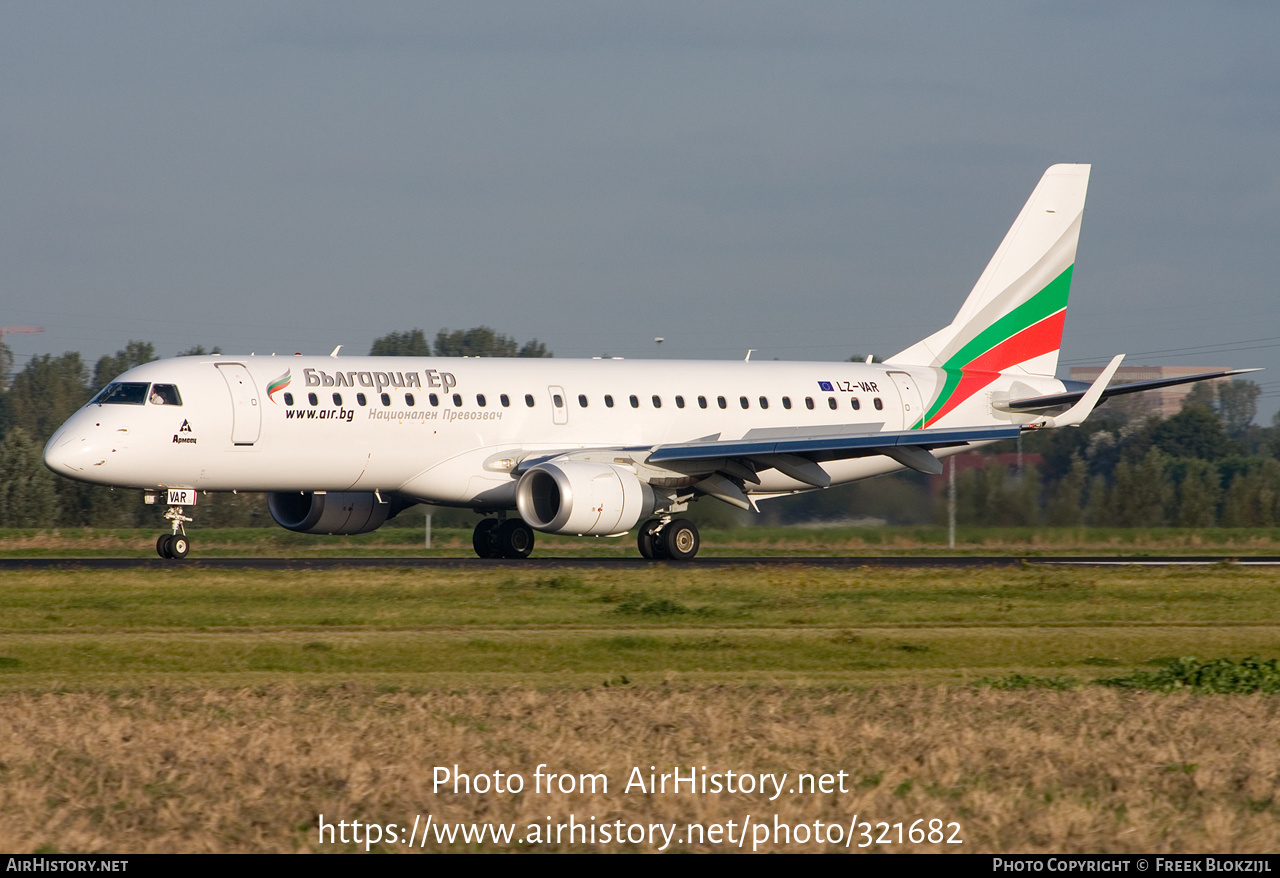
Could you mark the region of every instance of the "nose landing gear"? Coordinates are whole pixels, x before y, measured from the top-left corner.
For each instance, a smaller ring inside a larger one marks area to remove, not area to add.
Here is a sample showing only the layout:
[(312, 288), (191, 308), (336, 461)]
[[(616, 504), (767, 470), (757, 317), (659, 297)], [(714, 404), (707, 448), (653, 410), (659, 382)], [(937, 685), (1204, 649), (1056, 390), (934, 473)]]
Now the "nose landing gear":
[(159, 535), (156, 544), (157, 553), (161, 558), (179, 560), (186, 558), (190, 548), (190, 544), (185, 532), (184, 523), (194, 520), (183, 513), (183, 507), (170, 505), (163, 516), (172, 522), (172, 533)]

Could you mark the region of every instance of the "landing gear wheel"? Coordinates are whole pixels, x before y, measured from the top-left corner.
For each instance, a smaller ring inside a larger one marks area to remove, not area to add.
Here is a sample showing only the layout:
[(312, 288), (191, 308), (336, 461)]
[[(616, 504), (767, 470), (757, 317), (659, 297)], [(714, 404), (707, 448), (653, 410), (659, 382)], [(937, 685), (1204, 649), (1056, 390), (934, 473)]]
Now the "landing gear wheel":
[(169, 559), (173, 558), (172, 549), (172, 545), (174, 538), (174, 534), (161, 534), (156, 541), (156, 549), (158, 556), (164, 559)]
[(519, 519), (507, 519), (501, 523), (497, 530), (496, 542), (499, 556), (504, 558), (517, 559), (528, 558), (534, 546), (534, 534), (532, 529), (523, 521)]
[(689, 520), (677, 519), (667, 524), (660, 533), (660, 539), (666, 555), (673, 560), (685, 560), (692, 559), (697, 553), (700, 543), (698, 531), (695, 525)]
[(190, 546), (187, 537), (181, 534), (176, 535), (171, 535), (170, 541), (168, 546), (171, 558), (180, 560), (185, 558), (188, 554)]
[(495, 518), (486, 518), (478, 523), (473, 532), (473, 548), (478, 557), (485, 559), (499, 557), (495, 543), (496, 531), (502, 522)]
[(637, 535), (637, 544), (641, 555), (645, 558), (651, 560), (659, 560), (666, 557), (661, 542), (660, 532), (661, 522), (656, 519), (651, 519), (640, 526)]

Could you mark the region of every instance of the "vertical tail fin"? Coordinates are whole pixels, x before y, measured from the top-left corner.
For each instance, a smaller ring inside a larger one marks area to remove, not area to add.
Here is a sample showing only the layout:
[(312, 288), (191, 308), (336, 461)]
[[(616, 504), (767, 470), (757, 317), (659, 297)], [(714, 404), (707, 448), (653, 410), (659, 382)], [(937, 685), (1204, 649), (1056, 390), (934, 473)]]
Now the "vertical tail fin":
[(947, 380), (918, 426), (928, 426), (992, 380), (998, 372), (1022, 372), (1030, 375), (1051, 376), (1055, 373), (1090, 170), (1087, 164), (1060, 164), (1048, 168), (951, 324), (886, 361), (891, 364), (932, 366), (946, 370)]

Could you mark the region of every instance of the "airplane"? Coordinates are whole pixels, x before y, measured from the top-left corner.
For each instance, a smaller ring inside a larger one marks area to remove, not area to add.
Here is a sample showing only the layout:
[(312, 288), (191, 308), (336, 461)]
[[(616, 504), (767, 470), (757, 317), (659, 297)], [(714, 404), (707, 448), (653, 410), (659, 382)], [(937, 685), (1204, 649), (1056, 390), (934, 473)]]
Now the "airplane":
[(947, 455), (1035, 430), (1081, 424), (1099, 402), (1112, 396), (1253, 371), (1236, 369), (1108, 387), (1124, 355), (1115, 357), (1092, 384), (1059, 380), (1055, 375), (1090, 169), (1088, 164), (1058, 164), (1047, 170), (951, 323), (881, 363), (709, 361), (345, 357), (337, 347), (330, 356), (191, 356), (150, 362), (122, 373), (60, 427), (44, 449), (45, 465), (59, 475), (95, 484), (143, 490), (147, 502), (164, 504), (170, 529), (156, 540), (159, 556), (178, 560), (188, 555), (187, 513), (206, 492), (264, 492), (275, 523), (310, 535), (369, 533), (415, 503), (471, 508), (484, 516), (473, 531), (473, 547), (480, 558), (528, 558), (537, 532), (618, 537), (636, 529), (637, 548), (645, 559), (689, 560), (699, 552), (699, 530), (680, 514), (704, 496), (758, 512), (758, 502), (908, 469), (938, 474)]

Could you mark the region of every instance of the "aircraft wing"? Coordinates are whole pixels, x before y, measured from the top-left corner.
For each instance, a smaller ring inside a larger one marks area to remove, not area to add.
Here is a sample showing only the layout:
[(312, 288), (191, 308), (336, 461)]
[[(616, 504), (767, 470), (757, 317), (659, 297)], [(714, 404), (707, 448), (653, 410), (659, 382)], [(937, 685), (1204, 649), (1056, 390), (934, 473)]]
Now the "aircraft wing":
[(1018, 425), (993, 425), (978, 427), (879, 432), (857, 431), (841, 432), (836, 428), (821, 432), (807, 432), (802, 428), (756, 429), (740, 439), (722, 441), (712, 438), (656, 446), (648, 455), (646, 463), (665, 466), (705, 462), (712, 469), (717, 461), (732, 459), (751, 462), (758, 469), (776, 468), (807, 483), (825, 487), (830, 481), (816, 464), (821, 462), (874, 455), (886, 455), (911, 468), (934, 474), (942, 472), (941, 462), (930, 453), (930, 449), (1017, 437), (1024, 428)]
[[(1122, 384), (1108, 387), (1102, 391), (1100, 402), (1112, 397), (1182, 384), (1227, 377), (1258, 371), (1260, 369), (1235, 369)], [(1056, 394), (1018, 399), (999, 404), (1000, 408), (1011, 411), (1033, 411), (1074, 404), (1080, 400), (1088, 390), (1087, 385), (1079, 389)]]

